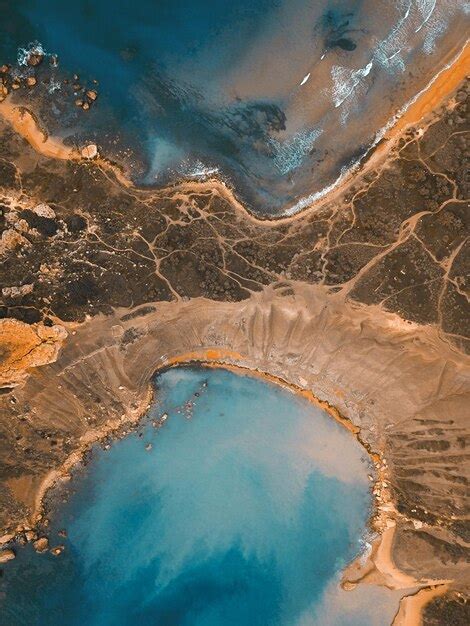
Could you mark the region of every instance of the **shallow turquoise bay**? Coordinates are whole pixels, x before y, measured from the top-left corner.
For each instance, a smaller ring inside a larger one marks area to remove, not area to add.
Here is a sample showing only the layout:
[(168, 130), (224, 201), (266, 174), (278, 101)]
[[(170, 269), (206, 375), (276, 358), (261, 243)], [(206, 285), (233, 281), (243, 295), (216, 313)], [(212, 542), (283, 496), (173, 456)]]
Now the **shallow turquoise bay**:
[[(79, 470), (70, 484), (70, 495), (51, 518), (50, 545), (65, 544), (65, 551), (59, 556), (36, 554), (30, 546), (18, 550), (17, 558), (6, 566), (0, 582), (1, 625), (87, 625), (230, 626), (283, 625), (373, 626), (390, 622), (387, 617), (394, 607), (374, 600), (377, 588), (356, 594), (342, 591), (338, 583), (345, 564), (360, 553), (371, 502), (367, 455), (351, 435), (324, 412), (285, 389), (260, 380), (226, 371), (201, 368), (178, 368), (156, 377), (157, 399), (138, 431), (113, 444), (108, 452), (96, 447), (86, 468)], [(66, 540), (56, 533), (64, 527), (68, 531)], [(160, 427), (154, 426), (165, 413), (168, 417)]]

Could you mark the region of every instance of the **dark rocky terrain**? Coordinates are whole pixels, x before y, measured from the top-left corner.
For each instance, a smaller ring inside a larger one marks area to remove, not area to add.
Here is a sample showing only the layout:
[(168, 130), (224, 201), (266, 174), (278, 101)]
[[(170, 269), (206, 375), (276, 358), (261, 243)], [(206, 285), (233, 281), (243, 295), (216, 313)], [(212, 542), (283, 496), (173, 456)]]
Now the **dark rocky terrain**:
[[(125, 187), (93, 163), (50, 160), (38, 155), (16, 134), (3, 125), (0, 152), (0, 207), (2, 212), (3, 300), (1, 314), (31, 323), (55, 316), (65, 321), (81, 321), (87, 315), (110, 311), (115, 306), (133, 306), (149, 301), (203, 296), (215, 300), (239, 301), (268, 284), (288, 279), (326, 285), (333, 291), (341, 290), (354, 300), (389, 310), (414, 323), (438, 325), (443, 337), (461, 349), (469, 348), (468, 285), (468, 159), (467, 85), (458, 91), (452, 105), (423, 132), (411, 129), (385, 164), (360, 179), (337, 202), (325, 204), (298, 217), (263, 222), (248, 216), (233, 200), (232, 194), (219, 184), (180, 185), (157, 192)], [(45, 214), (40, 208), (44, 203), (49, 207)]]
[[(468, 623), (470, 615), (464, 600), (469, 581), (464, 568), (469, 553), (468, 500), (468, 416), (468, 357), (464, 355), (470, 350), (468, 163), (468, 82), (445, 105), (419, 127), (408, 130), (387, 159), (355, 179), (342, 194), (297, 216), (266, 222), (249, 215), (220, 182), (187, 183), (160, 190), (147, 190), (121, 184), (110, 169), (92, 161), (53, 160), (38, 154), (4, 122), (0, 122), (0, 193), (1, 317), (28, 324), (38, 336), (36, 343), (17, 348), (23, 325), (4, 327), (2, 345), (3, 371), (2, 417), (0, 421), (0, 524), (5, 527), (31, 513), (33, 497), (44, 474), (74, 452), (84, 431), (61, 418), (51, 393), (49, 410), (36, 393), (48, 375), (65, 376), (71, 386), (90, 375), (97, 395), (85, 398), (76, 390), (76, 402), (94, 414), (88, 426), (101, 427), (112, 414), (124, 411), (125, 401), (100, 396), (99, 380), (103, 372), (96, 364), (70, 374), (80, 355), (92, 354), (93, 341), (79, 345), (70, 333), (60, 363), (35, 370), (24, 388), (14, 372), (55, 358), (29, 363), (27, 353), (58, 341), (43, 329), (64, 325), (71, 334), (82, 322), (116, 316), (115, 310), (129, 309), (128, 319), (120, 312), (123, 331), (121, 346), (137, 345), (144, 330), (131, 317), (157, 316), (161, 302), (184, 307), (186, 302), (205, 297), (207, 303), (231, 303), (226, 313), (236, 318), (237, 308), (275, 284), (293, 297), (292, 311), (296, 311), (296, 283), (318, 286), (323, 294), (385, 321), (385, 313), (395, 313), (407, 329), (406, 350), (419, 343), (409, 333), (433, 330), (433, 356), (409, 354), (409, 376), (418, 376), (441, 349), (442, 357), (430, 383), (436, 388), (432, 406), (423, 401), (411, 422), (384, 427), (384, 450), (391, 472), (390, 488), (398, 513), (407, 522), (397, 528), (395, 558), (402, 568), (414, 574), (426, 563), (428, 575), (458, 580), (449, 597), (434, 599), (425, 610), (424, 620), (427, 625)], [(29, 495), (21, 499), (13, 494), (23, 484)], [(336, 332), (333, 326), (324, 329), (326, 340)], [(372, 341), (386, 345), (387, 332)], [(46, 410), (57, 416), (48, 424)], [(387, 356), (388, 368), (395, 361)]]

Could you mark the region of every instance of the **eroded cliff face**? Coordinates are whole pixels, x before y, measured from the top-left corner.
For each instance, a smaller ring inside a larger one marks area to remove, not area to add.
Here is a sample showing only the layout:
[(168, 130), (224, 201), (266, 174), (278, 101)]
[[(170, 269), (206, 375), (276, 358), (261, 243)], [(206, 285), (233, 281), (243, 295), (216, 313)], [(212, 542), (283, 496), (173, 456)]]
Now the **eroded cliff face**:
[(272, 222), (256, 220), (242, 208), (227, 188), (216, 182), (184, 184), (158, 191), (137, 189), (121, 184), (109, 167), (86, 161), (56, 160), (39, 155), (5, 123), (0, 148), (0, 183), (3, 320), (2, 415), (0, 422), (0, 526), (14, 526), (31, 515), (46, 475), (109, 427), (124, 428), (144, 407), (153, 371), (178, 359), (201, 358), (258, 369), (307, 389), (336, 408), (360, 429), (360, 438), (386, 461), (379, 491), (382, 520), (396, 521), (394, 556), (399, 567), (419, 579), (450, 579), (454, 590), (466, 591), (464, 566), (468, 551), (468, 530), (464, 507), (467, 484), (465, 461), (470, 388), (468, 290), (468, 187), (465, 170), (468, 87), (463, 86), (440, 111), (416, 128), (408, 130), (387, 159), (357, 178), (343, 193), (297, 216)]

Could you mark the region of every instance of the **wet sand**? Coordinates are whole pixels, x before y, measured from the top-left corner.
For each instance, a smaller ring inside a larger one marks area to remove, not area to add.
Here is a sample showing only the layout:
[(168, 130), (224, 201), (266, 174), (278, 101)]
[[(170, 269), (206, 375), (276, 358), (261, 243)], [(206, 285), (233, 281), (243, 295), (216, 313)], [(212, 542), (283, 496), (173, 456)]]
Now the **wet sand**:
[(28, 107), (13, 102), (8, 98), (0, 103), (0, 116), (22, 137), (41, 155), (49, 158), (70, 161), (86, 162), (92, 160), (101, 167), (103, 171), (111, 173), (124, 187), (131, 187), (132, 183), (120, 166), (98, 155), (94, 155), (94, 144), (84, 143), (80, 148), (67, 146), (59, 137), (52, 136), (43, 126), (36, 114)]
[(12, 103), (8, 98), (0, 104), (0, 114), (12, 127), (21, 136), (39, 153), (50, 158), (66, 160), (76, 160), (81, 158), (78, 151), (70, 147), (65, 146), (59, 138), (51, 137), (47, 131), (41, 125), (38, 119), (31, 110), (24, 106)]
[(470, 44), (468, 40), (462, 50), (453, 50), (447, 59), (444, 59), (444, 67), (419, 94), (399, 117), (387, 135), (390, 134), (395, 136), (401, 133), (406, 127), (417, 123), (431, 112), (435, 111), (443, 102), (458, 86), (470, 73)]
[[(462, 49), (458, 48), (452, 50), (444, 61), (444, 68), (434, 76), (423, 89), (390, 118), (386, 125), (378, 132), (374, 143), (365, 156), (354, 166), (338, 177), (336, 181), (321, 191), (314, 194), (315, 201), (298, 203), (285, 211), (285, 215), (294, 216), (305, 211), (314, 210), (328, 202), (338, 198), (353, 182), (355, 177), (362, 175), (380, 166), (381, 162), (389, 155), (408, 128), (432, 114), (470, 73), (470, 43), (467, 41)], [(428, 119), (428, 125), (434, 120)]]
[(399, 610), (393, 622), (392, 626), (422, 626), (422, 616), (424, 608), (434, 599), (445, 594), (449, 588), (448, 584), (443, 583), (434, 585), (421, 589), (415, 593), (404, 597), (401, 602)]

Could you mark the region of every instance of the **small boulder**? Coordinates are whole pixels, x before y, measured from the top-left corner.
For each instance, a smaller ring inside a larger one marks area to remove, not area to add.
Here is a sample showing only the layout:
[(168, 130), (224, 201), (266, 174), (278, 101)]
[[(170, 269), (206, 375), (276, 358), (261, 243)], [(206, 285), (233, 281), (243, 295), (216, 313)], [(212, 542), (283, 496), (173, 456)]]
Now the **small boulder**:
[(90, 99), (88, 100), (94, 101), (97, 99), (98, 95), (98, 93), (94, 90), (87, 90), (86, 92), (86, 96)]
[(56, 215), (55, 211), (48, 205), (44, 203), (40, 203), (31, 209), (35, 214), (40, 216), (43, 217), (51, 219), (55, 219)]
[(32, 51), (31, 51), (27, 59), (27, 64), (30, 66), (35, 67), (41, 64), (43, 60), (44, 56), (43, 52), (37, 49), (36, 49)]
[(5, 563), (9, 561), (14, 559), (16, 555), (14, 551), (10, 549), (0, 550), (0, 563)]
[(357, 583), (356, 583), (349, 581), (344, 581), (341, 585), (342, 589), (346, 591), (350, 591), (354, 590), (357, 586)]
[(32, 542), (36, 540), (37, 538), (37, 534), (35, 531), (31, 530), (27, 530), (26, 532), (25, 530), (25, 535), (26, 539), (28, 542)]
[(42, 553), (48, 550), (49, 545), (49, 541), (46, 537), (42, 537), (38, 539), (33, 543), (34, 548), (37, 552)]
[(98, 149), (96, 145), (97, 144), (90, 144), (81, 149), (81, 156), (84, 158), (89, 159), (93, 159), (97, 157), (98, 155)]
[(28, 87), (32, 87), (36, 85), (37, 83), (37, 79), (33, 76), (31, 76), (26, 79), (26, 83)]
[(14, 539), (15, 535), (14, 533), (9, 533), (2, 535), (0, 538), (0, 546), (5, 544), (8, 543)]

